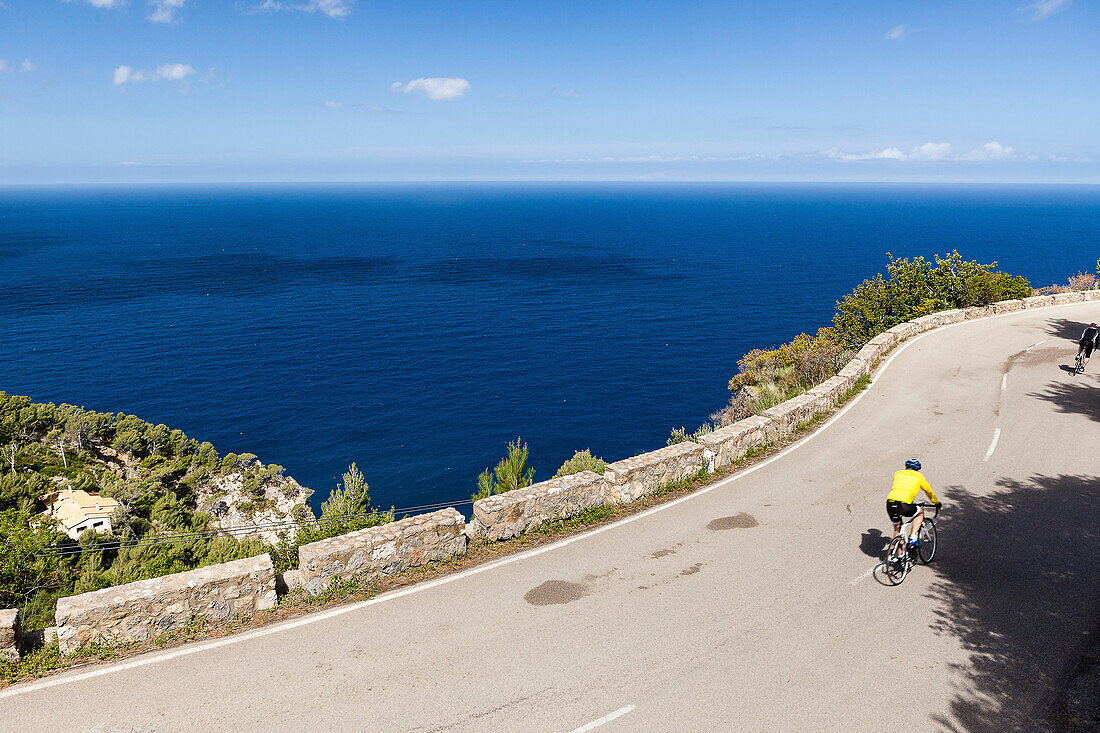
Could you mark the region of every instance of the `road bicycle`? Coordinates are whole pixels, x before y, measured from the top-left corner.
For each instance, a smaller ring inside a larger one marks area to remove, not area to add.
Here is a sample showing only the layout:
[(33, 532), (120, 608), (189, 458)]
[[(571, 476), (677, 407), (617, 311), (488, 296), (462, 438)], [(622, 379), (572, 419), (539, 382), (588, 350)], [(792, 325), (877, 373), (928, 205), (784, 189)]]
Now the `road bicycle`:
[(909, 546), (908, 539), (912, 529), (913, 517), (903, 523), (898, 536), (892, 539), (888, 546), (886, 556), (881, 565), (882, 573), (889, 585), (899, 585), (917, 562), (928, 564), (934, 559), (937, 547), (937, 534), (934, 518), (939, 516), (940, 506), (922, 502), (914, 505), (920, 507), (936, 506), (932, 518), (926, 515), (921, 525), (918, 537), (920, 543), (919, 548)]
[(1075, 362), (1075, 366), (1074, 370), (1075, 374), (1082, 374), (1084, 371), (1084, 356), (1083, 351), (1079, 351), (1076, 357)]

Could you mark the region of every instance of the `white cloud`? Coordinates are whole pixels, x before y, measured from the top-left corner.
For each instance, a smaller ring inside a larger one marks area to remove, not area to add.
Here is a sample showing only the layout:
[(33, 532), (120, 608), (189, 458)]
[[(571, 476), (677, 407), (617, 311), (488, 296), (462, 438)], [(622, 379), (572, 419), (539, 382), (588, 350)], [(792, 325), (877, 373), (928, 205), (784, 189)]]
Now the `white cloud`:
[(343, 102), (333, 101), (327, 101), (323, 103), (325, 107), (336, 108), (340, 108), (344, 106)]
[(909, 158), (916, 160), (941, 160), (947, 157), (951, 148), (950, 143), (943, 142), (941, 143), (929, 142), (916, 147), (910, 153)]
[(1026, 7), (1033, 12), (1032, 18), (1035, 20), (1042, 20), (1063, 10), (1068, 6), (1071, 0), (1038, 0)]
[[(83, 0), (88, 4), (94, 6), (92, 7), (107, 9), (121, 7), (126, 4), (126, 0)], [(64, 0), (64, 2), (71, 2), (74, 0)]]
[(132, 81), (141, 81), (145, 79), (138, 71), (138, 78), (134, 78), (133, 68), (125, 65), (120, 65), (113, 71), (113, 85), (120, 85)]
[(137, 82), (166, 80), (171, 81), (179, 81), (195, 73), (195, 69), (191, 65), (175, 63), (161, 65), (153, 72), (137, 70), (125, 65), (118, 66), (113, 73), (113, 85), (119, 85)]
[(990, 160), (1005, 160), (1015, 157), (1015, 149), (1010, 146), (1004, 146), (998, 142), (994, 141), (990, 141), (966, 154), (962, 159), (975, 161)]
[(908, 35), (909, 29), (904, 25), (897, 25), (890, 29), (885, 36), (884, 39), (889, 40), (902, 40)]
[(356, 0), (308, 0), (304, 2), (286, 2), (282, 0), (264, 0), (264, 2), (254, 8), (253, 12), (266, 11), (291, 10), (312, 13), (319, 12), (331, 18), (343, 18), (349, 15)]
[(0, 59), (0, 74), (8, 73), (12, 73), (14, 70), (12, 66), (4, 59)]
[(153, 22), (164, 23), (172, 23), (177, 21), (177, 14), (184, 6), (186, 0), (149, 0), (150, 9), (148, 19)]
[(156, 72), (156, 79), (163, 79), (173, 81), (180, 80), (195, 73), (195, 69), (191, 65), (175, 63), (158, 66)]
[(37, 71), (38, 67), (28, 58), (21, 63), (20, 68), (21, 72), (32, 72)]
[(458, 99), (464, 97), (471, 87), (469, 81), (463, 78), (418, 78), (407, 83), (395, 82), (391, 85), (391, 89), (396, 92), (402, 91), (406, 94), (421, 93), (430, 99), (440, 101)]
[(888, 147), (877, 152), (864, 154), (845, 153), (836, 147), (822, 153), (825, 157), (840, 161), (892, 160), (899, 161), (973, 161), (1020, 160), (1019, 156), (1014, 148), (995, 141), (991, 141), (965, 154), (952, 154), (950, 142), (930, 142), (914, 147), (908, 153), (897, 147)]
[(906, 160), (908, 157), (903, 151), (895, 147), (888, 147), (880, 151), (868, 154), (850, 154), (844, 153), (836, 148), (830, 150), (825, 153), (826, 157), (843, 161), (884, 160), (894, 160), (899, 161)]
[(876, 159), (897, 160), (899, 161), (907, 159), (905, 153), (896, 147), (889, 147), (871, 156)]

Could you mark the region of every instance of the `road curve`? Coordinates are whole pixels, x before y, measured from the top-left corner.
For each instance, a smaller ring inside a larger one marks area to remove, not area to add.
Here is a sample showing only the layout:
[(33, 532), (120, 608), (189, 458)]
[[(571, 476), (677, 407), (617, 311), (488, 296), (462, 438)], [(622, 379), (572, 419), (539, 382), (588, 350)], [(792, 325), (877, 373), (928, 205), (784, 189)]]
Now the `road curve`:
[[(1100, 378), (1068, 374), (1080, 322), (1094, 319), (1100, 304), (1079, 304), (969, 322), (925, 334), (898, 351), (867, 393), (825, 429), (760, 468), (640, 517), (456, 578), (217, 644), (128, 660), (126, 664), (77, 671), (0, 691), (0, 728), (32, 731), (321, 730), (426, 731), (877, 731), (887, 727), (953, 731), (1039, 730), (1052, 692), (1096, 627), (1100, 564), (1091, 559), (1100, 515), (1100, 468), (1092, 452), (1100, 441)], [(870, 574), (889, 528), (883, 505), (891, 474), (915, 454), (947, 506), (940, 527), (941, 552), (932, 566), (917, 567), (901, 587), (884, 587)]]

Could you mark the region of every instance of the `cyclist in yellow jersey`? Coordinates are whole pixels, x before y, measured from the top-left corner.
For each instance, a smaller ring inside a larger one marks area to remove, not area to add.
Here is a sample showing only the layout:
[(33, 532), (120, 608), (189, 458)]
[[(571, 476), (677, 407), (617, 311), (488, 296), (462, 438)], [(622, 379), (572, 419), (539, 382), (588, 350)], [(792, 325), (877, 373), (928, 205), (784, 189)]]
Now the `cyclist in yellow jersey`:
[(903, 522), (911, 518), (913, 523), (908, 544), (919, 547), (918, 534), (924, 516), (922, 508), (913, 504), (919, 492), (923, 491), (937, 508), (941, 503), (920, 471), (921, 465), (917, 459), (911, 459), (905, 462), (905, 469), (894, 473), (893, 485), (886, 502), (886, 509), (893, 525), (893, 537), (897, 537)]

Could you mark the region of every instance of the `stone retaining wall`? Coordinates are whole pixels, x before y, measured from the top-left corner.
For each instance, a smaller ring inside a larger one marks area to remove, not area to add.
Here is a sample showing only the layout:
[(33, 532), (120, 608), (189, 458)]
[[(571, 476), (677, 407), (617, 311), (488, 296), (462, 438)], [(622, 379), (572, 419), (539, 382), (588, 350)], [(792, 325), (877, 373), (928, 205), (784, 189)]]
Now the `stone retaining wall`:
[(492, 541), (507, 539), (520, 534), (527, 529), (546, 521), (571, 517), (590, 507), (608, 503), (608, 482), (600, 475), (592, 471), (583, 471), (578, 473), (535, 484), (528, 487), (491, 496), (473, 503), (473, 516), (480, 525), (482, 534)]
[(235, 616), (249, 616), (257, 611), (270, 610), (276, 606), (275, 573), (270, 555), (253, 557), (59, 599), (56, 612), (57, 636), (62, 653), (70, 653), (89, 642), (98, 641), (113, 643), (144, 640), (184, 626), (194, 617), (216, 622)]
[(752, 449), (764, 445), (768, 440), (768, 430), (772, 420), (762, 416), (753, 416), (700, 437), (697, 442), (714, 454), (714, 468), (718, 469), (734, 463), (742, 458)]
[(611, 503), (619, 504), (633, 501), (667, 484), (687, 478), (696, 474), (707, 465), (706, 448), (698, 443), (687, 441), (609, 464), (603, 476), (607, 483), (607, 496)]
[(464, 533), (465, 518), (452, 507), (427, 514), (420, 515), (299, 546), (299, 568), (302, 584), (310, 594), (319, 594), (335, 580), (357, 577), (367, 577), (391, 574), (405, 568), (447, 558), (465, 552), (467, 539)]
[(17, 609), (0, 610), (0, 661), (19, 661), (22, 638)]

